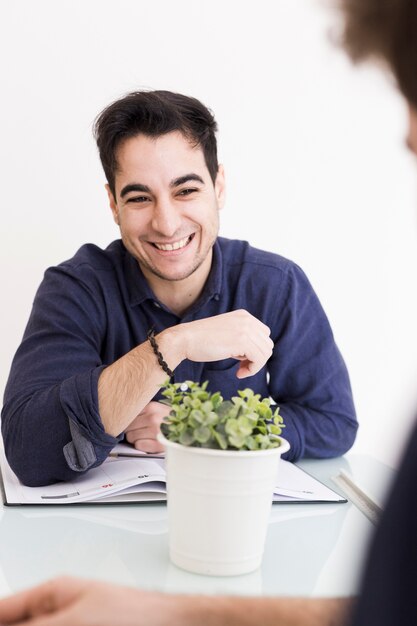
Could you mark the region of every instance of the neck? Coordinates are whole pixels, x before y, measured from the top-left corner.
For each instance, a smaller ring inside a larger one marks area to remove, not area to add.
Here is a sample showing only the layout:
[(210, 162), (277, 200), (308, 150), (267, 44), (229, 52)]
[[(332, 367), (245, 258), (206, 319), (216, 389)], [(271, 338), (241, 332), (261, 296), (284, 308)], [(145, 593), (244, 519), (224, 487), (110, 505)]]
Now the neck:
[(199, 267), (189, 276), (182, 280), (167, 280), (154, 275), (147, 271), (142, 270), (150, 286), (158, 300), (171, 310), (175, 314), (180, 316), (195, 303), (201, 294), (211, 269), (212, 257), (212, 251)]

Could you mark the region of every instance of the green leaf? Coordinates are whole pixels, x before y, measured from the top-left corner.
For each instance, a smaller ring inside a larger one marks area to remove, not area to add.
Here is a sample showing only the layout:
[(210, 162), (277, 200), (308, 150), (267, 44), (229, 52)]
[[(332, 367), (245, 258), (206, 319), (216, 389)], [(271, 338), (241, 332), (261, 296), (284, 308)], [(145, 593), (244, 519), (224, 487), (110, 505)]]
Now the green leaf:
[(276, 435), (280, 435), (282, 431), (281, 427), (274, 425), (269, 425), (268, 429), (269, 433)]
[(200, 443), (203, 444), (207, 442), (210, 439), (211, 435), (211, 429), (206, 426), (202, 426), (200, 427), (195, 429), (194, 432), (194, 439)]
[(245, 437), (244, 437), (236, 435), (232, 436), (229, 436), (228, 439), (230, 446), (235, 447), (233, 448), (241, 449), (244, 445), (245, 441)]
[(250, 450), (254, 450), (257, 449), (257, 444), (253, 436), (248, 436), (245, 441), (245, 443), (246, 447)]
[(239, 428), (237, 419), (234, 418), (230, 418), (225, 424), (225, 430), (228, 435), (238, 435), (239, 433)]
[(202, 423), (204, 419), (204, 415), (202, 411), (197, 409), (193, 409), (190, 413), (189, 417), (194, 420), (198, 423)]
[(225, 436), (221, 433), (214, 429), (212, 429), (212, 434), (214, 438), (217, 442), (220, 448), (224, 450), (228, 449), (227, 448), (227, 440)]
[(252, 426), (249, 420), (246, 416), (242, 416), (237, 419), (238, 431), (240, 435), (246, 436), (250, 435), (252, 432)]
[(216, 409), (223, 401), (223, 399), (220, 393), (221, 392), (215, 392), (211, 397), (211, 402), (214, 409)]
[(233, 406), (232, 402), (228, 401), (223, 401), (218, 407), (216, 412), (220, 419), (222, 419), (226, 417), (230, 412), (233, 408)]
[(195, 439), (193, 433), (190, 429), (185, 429), (181, 434), (179, 438), (179, 443), (186, 446), (190, 446), (194, 443)]

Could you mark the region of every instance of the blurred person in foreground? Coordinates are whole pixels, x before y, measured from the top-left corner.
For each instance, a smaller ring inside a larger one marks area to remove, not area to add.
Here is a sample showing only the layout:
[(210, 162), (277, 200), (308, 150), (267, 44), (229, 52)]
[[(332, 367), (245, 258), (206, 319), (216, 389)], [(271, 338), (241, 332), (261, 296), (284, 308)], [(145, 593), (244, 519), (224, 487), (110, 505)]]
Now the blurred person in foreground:
[[(417, 624), (417, 597), (416, 591), (417, 571), (417, 500), (413, 495), (417, 478), (417, 428), (414, 428), (384, 513), (373, 540), (361, 583), (358, 598), (312, 599), (302, 598), (252, 598), (173, 595), (132, 589), (102, 583), (63, 578), (46, 583), (36, 588), (13, 596), (0, 602), (0, 622), (7, 624), (29, 623), (38, 626), (75, 626), (87, 624), (128, 626), (132, 625), (162, 626), (174, 624), (191, 625), (247, 625), (322, 626), (339, 625), (360, 626), (397, 626)], [(370, 58), (384, 61), (395, 76), (399, 88), (407, 101), (409, 113), (408, 146), (417, 156), (417, 0), (344, 0), (341, 4), (344, 17), (343, 44), (354, 62)]]

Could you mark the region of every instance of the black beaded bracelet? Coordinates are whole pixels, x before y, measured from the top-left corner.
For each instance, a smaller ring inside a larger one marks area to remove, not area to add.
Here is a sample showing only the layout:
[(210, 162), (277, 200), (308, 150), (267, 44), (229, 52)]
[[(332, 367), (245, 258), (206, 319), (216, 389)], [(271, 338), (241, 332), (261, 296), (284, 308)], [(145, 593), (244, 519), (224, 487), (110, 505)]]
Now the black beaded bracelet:
[(159, 348), (155, 339), (155, 333), (153, 328), (148, 331), (147, 336), (151, 345), (152, 349), (156, 356), (159, 364), (165, 373), (167, 373), (171, 379), (174, 375), (172, 371), (168, 366), (164, 359), (162, 354), (159, 350)]

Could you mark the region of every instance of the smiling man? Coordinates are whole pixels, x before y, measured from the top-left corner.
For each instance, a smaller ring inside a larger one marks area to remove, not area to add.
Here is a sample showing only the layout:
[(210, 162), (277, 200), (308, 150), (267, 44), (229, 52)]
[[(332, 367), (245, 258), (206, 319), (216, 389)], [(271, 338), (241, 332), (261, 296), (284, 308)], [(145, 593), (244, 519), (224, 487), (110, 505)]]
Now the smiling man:
[(108, 106), (98, 117), (94, 130), (107, 182), (107, 191), (114, 219), (122, 236), (103, 250), (91, 244), (85, 245), (71, 259), (47, 271), (36, 296), (23, 340), (16, 354), (5, 393), (2, 427), (7, 459), (19, 478), (30, 486), (70, 479), (102, 463), (116, 443), (124, 437), (138, 448), (152, 453), (160, 449), (155, 437), (168, 408), (159, 402), (159, 387), (169, 376), (176, 381), (209, 381), (209, 389), (220, 391), (226, 399), (248, 386), (280, 405), (291, 450), (287, 458), (339, 456), (353, 445), (357, 428), (348, 374), (319, 301), (303, 272), (293, 263), (277, 255), (252, 248), (248, 243), (218, 238), (219, 216), (225, 197), (224, 171), (217, 161), (216, 124), (212, 114), (199, 100), (166, 91), (134, 92)]

